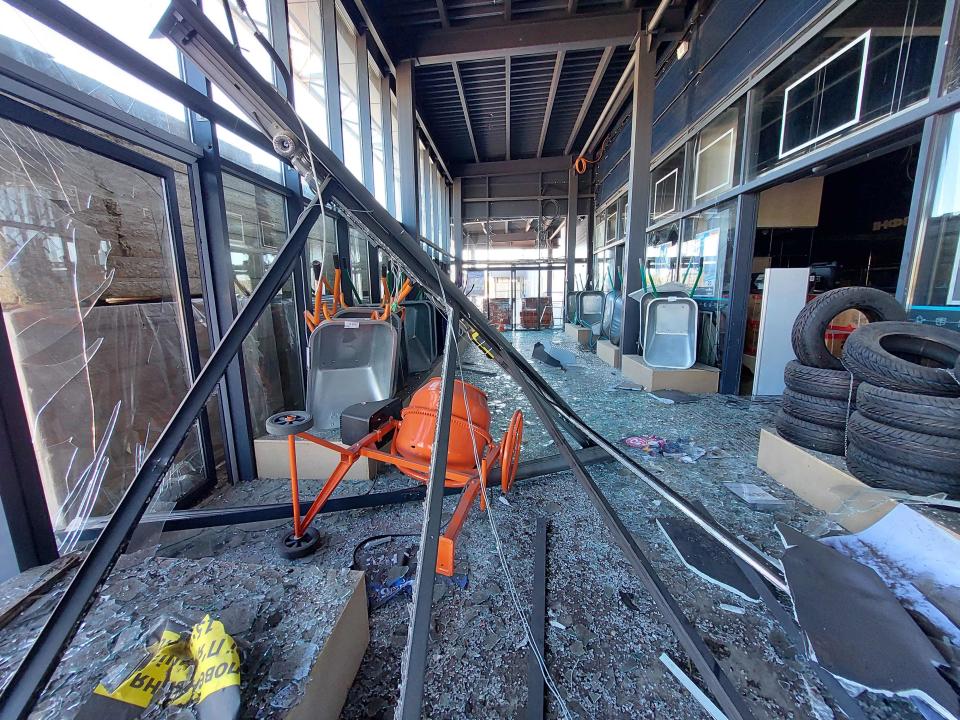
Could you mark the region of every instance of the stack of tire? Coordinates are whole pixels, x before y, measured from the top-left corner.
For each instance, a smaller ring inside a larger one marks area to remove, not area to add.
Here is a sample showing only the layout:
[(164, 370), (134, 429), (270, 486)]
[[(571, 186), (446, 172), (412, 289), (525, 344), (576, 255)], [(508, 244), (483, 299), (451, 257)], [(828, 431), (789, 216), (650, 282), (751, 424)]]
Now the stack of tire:
[(909, 322), (885, 322), (859, 328), (847, 339), (842, 356), (844, 365), (860, 383), (857, 393), (857, 411), (850, 415), (846, 455), (847, 467), (852, 474), (869, 485), (923, 495), (942, 492), (960, 498), (960, 332), (943, 327)]
[(856, 407), (859, 379), (848, 372), (840, 358), (833, 354), (827, 344), (827, 334), (833, 319), (847, 310), (859, 310), (871, 324), (863, 327), (872, 327), (874, 323), (905, 320), (905, 312), (893, 296), (877, 289), (865, 287), (844, 287), (825, 292), (807, 303), (796, 318), (791, 337), (796, 359), (788, 363), (784, 371), (785, 389), (776, 422), (777, 430), (781, 436), (797, 445), (829, 454), (844, 455), (847, 442), (847, 421)]

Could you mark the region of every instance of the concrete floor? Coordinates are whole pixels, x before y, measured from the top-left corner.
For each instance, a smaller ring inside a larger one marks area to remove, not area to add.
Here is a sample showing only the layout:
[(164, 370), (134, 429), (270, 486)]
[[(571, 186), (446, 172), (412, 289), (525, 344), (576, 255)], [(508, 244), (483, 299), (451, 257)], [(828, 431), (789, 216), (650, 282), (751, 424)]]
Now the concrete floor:
[[(707, 718), (703, 710), (665, 669), (658, 658), (665, 651), (694, 678), (697, 674), (623, 557), (588, 498), (569, 471), (516, 484), (506, 499), (494, 489), (487, 519), (475, 504), (457, 547), (457, 570), (470, 578), (465, 590), (440, 581), (436, 589), (425, 703), (427, 718), (518, 717), (526, 706), (527, 666), (524, 631), (509, 592), (504, 566), (511, 575), (524, 614), (529, 606), (536, 519), (549, 518), (547, 586), (547, 665), (572, 715), (581, 718)], [(840, 529), (755, 467), (760, 427), (771, 425), (777, 404), (711, 394), (686, 405), (662, 405), (647, 394), (615, 389), (622, 376), (558, 332), (517, 332), (507, 335), (527, 358), (536, 340), (559, 345), (578, 353), (578, 365), (565, 372), (534, 362), (538, 370), (592, 426), (613, 441), (633, 434), (656, 434), (669, 440), (685, 438), (704, 448), (720, 448), (720, 458), (705, 457), (692, 464), (632, 452), (682, 495), (702, 501), (724, 525), (776, 558), (781, 546), (773, 524), (784, 521), (814, 536)], [(832, 702), (765, 609), (695, 576), (678, 560), (654, 521), (673, 513), (631, 474), (612, 464), (591, 466), (591, 472), (665, 582), (759, 718), (833, 717)], [(371, 642), (344, 711), (344, 718), (390, 718), (395, 701), (408, 618), (407, 600), (401, 598), (371, 613)], [(416, 504), (320, 516), (318, 523), (328, 540), (317, 554), (300, 562), (327, 568), (349, 566), (356, 545), (370, 536), (393, 532), (418, 534), (423, 508)], [(162, 554), (286, 564), (275, 551), (285, 523), (219, 529), (166, 538)], [(502, 433), (513, 410), (520, 406), (526, 417), (522, 459), (552, 455), (557, 452), (517, 387), (506, 376), (487, 377), (471, 369), (497, 370), (472, 346), (462, 357), (464, 378), (488, 392), (494, 437)], [(218, 505), (287, 500), (287, 482), (263, 480), (224, 491), (207, 504)], [(775, 514), (750, 510), (722, 486), (723, 481), (755, 482), (788, 503)], [(864, 696), (862, 703), (870, 717), (919, 717), (907, 703)], [(409, 481), (391, 472), (376, 480), (376, 490), (409, 485)], [(357, 481), (343, 486), (337, 494), (354, 494), (372, 489), (370, 482)], [(398, 537), (383, 550), (401, 550), (416, 542), (416, 537)], [(498, 554), (490, 524), (498, 526), (503, 558)], [(560, 717), (558, 702), (548, 697), (548, 715)], [(445, 500), (445, 519), (451, 514), (456, 498)], [(637, 611), (625, 605), (622, 594), (632, 596)], [(742, 614), (721, 608), (721, 603), (743, 609)]]

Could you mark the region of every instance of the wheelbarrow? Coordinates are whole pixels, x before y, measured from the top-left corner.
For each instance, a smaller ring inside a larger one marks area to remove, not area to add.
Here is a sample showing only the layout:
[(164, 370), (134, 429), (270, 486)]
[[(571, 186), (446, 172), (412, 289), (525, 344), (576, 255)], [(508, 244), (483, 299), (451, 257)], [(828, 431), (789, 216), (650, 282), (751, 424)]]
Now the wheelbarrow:
[[(303, 557), (315, 551), (321, 542), (321, 534), (311, 524), (352, 466), (361, 458), (392, 464), (407, 476), (424, 484), (428, 484), (441, 390), (441, 379), (435, 376), (414, 394), (409, 405), (396, 416), (389, 416), (347, 448), (308, 433), (315, 421), (310, 414), (302, 411), (282, 412), (272, 416), (265, 423), (269, 435), (288, 437), (293, 521), (293, 531), (284, 536), (281, 550), (289, 559)], [(451, 577), (454, 572), (455, 542), (462, 528), (473, 501), (479, 493), (481, 510), (486, 510), (486, 489), (491, 472), (499, 460), (501, 489), (505, 493), (509, 491), (516, 477), (523, 431), (522, 411), (516, 410), (501, 441), (495, 442), (490, 433), (490, 415), (486, 395), (474, 386), (455, 379), (444, 487), (462, 488), (462, 494), (452, 517), (439, 540), (437, 573)], [(340, 454), (340, 461), (305, 514), (301, 518), (295, 441), (298, 437)], [(388, 452), (378, 448), (392, 432), (393, 436)]]

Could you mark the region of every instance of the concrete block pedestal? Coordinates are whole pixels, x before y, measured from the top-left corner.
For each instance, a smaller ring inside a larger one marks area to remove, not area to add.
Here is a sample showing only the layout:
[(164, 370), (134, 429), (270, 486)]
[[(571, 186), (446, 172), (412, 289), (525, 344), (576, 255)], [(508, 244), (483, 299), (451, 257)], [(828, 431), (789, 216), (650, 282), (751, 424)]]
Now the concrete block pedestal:
[(566, 335), (580, 344), (585, 345), (589, 343), (590, 339), (590, 329), (577, 325), (569, 323), (564, 323), (564, 331)]
[(669, 389), (674, 389), (692, 393), (718, 393), (720, 373), (719, 369), (698, 363), (689, 369), (667, 369), (653, 368), (646, 364), (640, 355), (623, 355), (621, 359), (621, 370), (625, 378), (643, 386), (647, 391)]
[(607, 339), (603, 339), (597, 342), (596, 352), (597, 356), (606, 363), (616, 368), (621, 368), (621, 351), (619, 347), (614, 345)]

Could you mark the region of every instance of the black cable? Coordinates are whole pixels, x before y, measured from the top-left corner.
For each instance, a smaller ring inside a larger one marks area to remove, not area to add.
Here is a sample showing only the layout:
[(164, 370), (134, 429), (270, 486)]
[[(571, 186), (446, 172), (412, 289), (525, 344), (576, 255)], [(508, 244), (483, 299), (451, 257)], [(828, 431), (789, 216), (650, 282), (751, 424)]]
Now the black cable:
[[(259, 26), (249, 11), (244, 0), (236, 0), (238, 8), (246, 17), (252, 26), (254, 37), (267, 53), (280, 75), (285, 87), (285, 94), (289, 97), (292, 86), (291, 76), (285, 64), (268, 39), (259, 31)], [(234, 44), (240, 49), (234, 24), (232, 9), (229, 4), (229, 0), (223, 0)]]
[(239, 42), (235, 24), (232, 10), (229, 4), (229, 0), (222, 0), (225, 15), (230, 35), (232, 42), (237, 49), (240, 50)]

